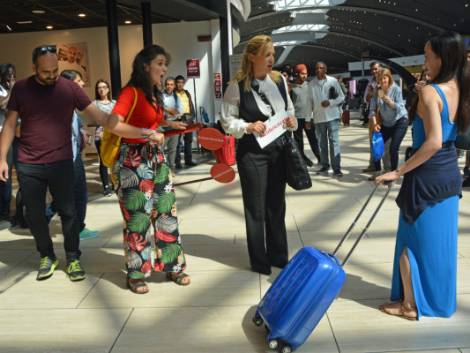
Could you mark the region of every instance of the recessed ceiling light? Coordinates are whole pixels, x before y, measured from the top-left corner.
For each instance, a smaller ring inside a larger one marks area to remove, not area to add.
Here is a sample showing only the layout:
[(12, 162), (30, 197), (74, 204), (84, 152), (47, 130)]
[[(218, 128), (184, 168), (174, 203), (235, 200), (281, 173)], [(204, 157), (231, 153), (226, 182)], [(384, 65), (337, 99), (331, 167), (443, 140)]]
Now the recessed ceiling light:
[(47, 25), (49, 26), (46, 26), (47, 31), (48, 30), (52, 30), (54, 27), (51, 25)]
[(32, 10), (32, 13), (37, 14), (45, 14), (45, 10)]
[(128, 24), (132, 24), (132, 21), (128, 20), (127, 20), (123, 23)]
[(79, 13), (78, 16), (79, 17), (83, 18), (87, 16), (86, 15), (85, 13)]
[(27, 20), (25, 21), (18, 21), (15, 23), (20, 24), (30, 24), (33, 22), (31, 20)]

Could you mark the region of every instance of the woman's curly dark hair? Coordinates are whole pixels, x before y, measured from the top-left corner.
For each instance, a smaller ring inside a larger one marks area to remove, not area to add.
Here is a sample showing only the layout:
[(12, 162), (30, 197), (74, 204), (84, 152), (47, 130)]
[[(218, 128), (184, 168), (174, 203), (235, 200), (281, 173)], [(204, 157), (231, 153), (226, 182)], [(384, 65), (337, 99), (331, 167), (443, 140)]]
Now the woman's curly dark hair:
[(150, 104), (156, 102), (159, 107), (163, 107), (163, 99), (161, 90), (156, 86), (151, 83), (149, 73), (145, 70), (145, 66), (150, 64), (151, 61), (155, 59), (158, 55), (162, 55), (166, 57), (168, 64), (170, 60), (169, 54), (159, 45), (149, 45), (140, 51), (136, 56), (133, 62), (133, 68), (130, 80), (126, 85), (129, 86), (140, 88), (144, 93)]

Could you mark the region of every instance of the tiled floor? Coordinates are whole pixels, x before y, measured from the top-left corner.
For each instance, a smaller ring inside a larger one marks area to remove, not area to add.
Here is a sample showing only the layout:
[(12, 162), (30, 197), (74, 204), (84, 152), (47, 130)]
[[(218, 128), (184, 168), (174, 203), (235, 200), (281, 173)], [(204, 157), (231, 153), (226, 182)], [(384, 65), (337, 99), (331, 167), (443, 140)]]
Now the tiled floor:
[[(180, 227), (184, 241), (192, 283), (189, 287), (180, 287), (165, 280), (163, 275), (155, 274), (149, 282), (150, 294), (136, 295), (125, 289), (121, 236), (122, 222), (116, 199), (101, 197), (96, 166), (88, 165), (87, 170), (92, 201), (88, 208), (87, 226), (100, 232), (99, 237), (82, 241), (83, 262), (88, 274), (84, 282), (70, 283), (64, 272), (64, 257), (59, 219), (53, 218), (51, 231), (61, 262), (60, 268), (51, 279), (41, 282), (35, 280), (38, 259), (32, 238), (25, 232), (10, 232), (5, 223), (0, 233), (0, 353), (143, 353), (222, 352), (255, 353), (268, 352), (264, 328), (256, 328), (251, 321), (256, 305), (279, 271), (275, 271), (272, 276), (261, 276), (249, 271), (241, 195), (239, 180), (227, 186), (210, 181), (177, 187)], [(461, 203), (458, 273), (458, 312), (450, 319), (424, 319), (419, 322), (411, 322), (382, 314), (376, 309), (389, 295), (396, 225), (398, 212), (394, 200), (399, 187), (395, 186), (374, 223), (346, 267), (348, 278), (339, 298), (335, 301), (308, 341), (299, 349), (299, 353), (411, 352), (470, 353), (470, 212), (466, 193)], [(332, 252), (338, 240), (352, 221), (373, 186), (360, 171), (368, 163), (367, 131), (353, 121), (353, 126), (341, 129), (342, 159), (345, 175), (341, 180), (315, 175), (312, 169), (313, 188), (299, 192), (289, 189), (286, 221), (291, 256), (305, 243)], [(202, 164), (182, 172), (177, 176), (177, 182), (208, 176), (209, 164)], [(368, 216), (380, 199), (377, 194), (365, 212)], [(366, 224), (363, 220), (358, 223), (358, 231)], [(408, 135), (402, 147), (410, 145)]]

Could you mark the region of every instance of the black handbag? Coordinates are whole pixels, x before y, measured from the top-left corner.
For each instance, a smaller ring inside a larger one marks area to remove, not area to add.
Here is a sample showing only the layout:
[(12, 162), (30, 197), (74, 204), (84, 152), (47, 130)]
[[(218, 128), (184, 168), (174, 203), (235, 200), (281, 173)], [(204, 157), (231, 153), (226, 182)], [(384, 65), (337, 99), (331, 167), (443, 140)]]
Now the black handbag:
[(336, 87), (331, 86), (328, 91), (328, 99), (333, 100), (337, 98), (338, 98), (339, 95), (335, 88)]
[(313, 185), (305, 162), (297, 144), (296, 140), (292, 137), (292, 133), (289, 132), (284, 135), (284, 146), (283, 151), (285, 160), (286, 168), (286, 178), (287, 184), (296, 190), (304, 190), (309, 188)]

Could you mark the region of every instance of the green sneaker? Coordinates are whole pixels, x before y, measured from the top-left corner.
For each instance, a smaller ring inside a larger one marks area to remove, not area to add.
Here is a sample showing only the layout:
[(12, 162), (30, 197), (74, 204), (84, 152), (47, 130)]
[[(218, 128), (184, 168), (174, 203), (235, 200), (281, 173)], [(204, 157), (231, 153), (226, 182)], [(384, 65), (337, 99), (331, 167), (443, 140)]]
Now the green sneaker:
[(84, 228), (80, 233), (79, 235), (81, 240), (97, 237), (98, 235), (98, 231), (88, 230), (90, 229)]
[(69, 263), (66, 271), (71, 281), (80, 281), (84, 279), (85, 279), (85, 272), (81, 265), (79, 260), (75, 259), (70, 262)]
[(38, 273), (36, 278), (38, 281), (43, 280), (50, 278), (53, 274), (59, 263), (58, 259), (52, 259), (47, 256), (43, 256), (45, 257), (41, 257), (39, 267)]

